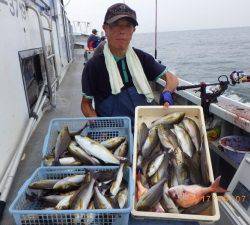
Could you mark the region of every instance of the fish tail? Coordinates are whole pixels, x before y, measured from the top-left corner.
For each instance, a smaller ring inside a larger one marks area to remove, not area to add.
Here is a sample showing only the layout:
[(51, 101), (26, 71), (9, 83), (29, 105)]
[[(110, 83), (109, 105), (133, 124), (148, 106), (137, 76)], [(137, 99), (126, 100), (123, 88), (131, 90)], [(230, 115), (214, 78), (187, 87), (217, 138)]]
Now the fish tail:
[(227, 192), (227, 190), (221, 187), (220, 186), (220, 182), (221, 176), (220, 176), (218, 177), (217, 177), (213, 183), (212, 183), (210, 187), (212, 193), (213, 192), (219, 193), (223, 193)]

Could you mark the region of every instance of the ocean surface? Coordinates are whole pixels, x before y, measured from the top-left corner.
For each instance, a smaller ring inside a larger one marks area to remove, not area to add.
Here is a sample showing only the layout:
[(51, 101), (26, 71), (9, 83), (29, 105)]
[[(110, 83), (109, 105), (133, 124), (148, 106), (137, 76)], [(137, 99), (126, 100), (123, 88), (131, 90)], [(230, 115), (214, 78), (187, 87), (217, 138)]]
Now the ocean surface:
[[(243, 70), (246, 74), (250, 75), (250, 27), (243, 27), (239, 28), (229, 28), (202, 30), (182, 31), (160, 32), (158, 34), (158, 59), (172, 71), (180, 77), (193, 83), (208, 82), (216, 82), (218, 77), (221, 75), (228, 75), (235, 70)], [(250, 83), (243, 83), (229, 88), (224, 95), (247, 104), (250, 105)], [(132, 42), (134, 47), (136, 47), (154, 55), (154, 33), (135, 33)]]

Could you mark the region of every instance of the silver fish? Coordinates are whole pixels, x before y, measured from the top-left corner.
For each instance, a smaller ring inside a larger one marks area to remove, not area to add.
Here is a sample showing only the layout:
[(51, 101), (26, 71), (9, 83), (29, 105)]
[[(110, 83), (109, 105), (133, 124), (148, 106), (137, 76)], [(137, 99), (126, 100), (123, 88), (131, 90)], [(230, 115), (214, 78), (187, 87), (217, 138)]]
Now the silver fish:
[(164, 148), (164, 149), (169, 150), (174, 149), (174, 147), (170, 141), (168, 137), (168, 133), (170, 133), (166, 130), (168, 129), (165, 129), (163, 125), (159, 125), (158, 128), (158, 135), (161, 143)]
[(85, 176), (86, 175), (72, 175), (74, 176), (69, 176), (64, 178), (60, 180), (54, 185), (53, 189), (56, 190), (70, 190), (68, 189), (79, 187), (81, 182), (82, 182)]
[(159, 168), (153, 176), (151, 177), (150, 182), (152, 186), (156, 184), (161, 180), (162, 180), (162, 179), (167, 177), (168, 178), (170, 177), (168, 169), (169, 165), (169, 161), (168, 154), (166, 154), (165, 153), (164, 158)]
[(105, 196), (101, 193), (97, 187), (94, 188), (95, 192), (95, 204), (96, 208), (101, 209), (110, 209), (114, 208), (112, 206)]
[(173, 165), (169, 167), (169, 175), (170, 173), (169, 186), (172, 187), (177, 186), (178, 184), (177, 174), (177, 170), (175, 169)]
[(163, 192), (163, 186), (167, 179), (165, 178), (162, 180), (157, 184), (153, 186), (145, 193), (142, 196), (139, 200), (136, 205), (136, 209), (140, 211), (146, 211), (152, 209), (150, 208), (154, 208), (159, 201), (162, 196)]
[(142, 164), (143, 157), (141, 156), (143, 155), (138, 155), (137, 160), (137, 167), (140, 168), (141, 168)]
[(55, 150), (55, 163), (57, 163), (59, 162), (59, 158), (62, 157), (65, 152), (66, 152), (69, 145), (71, 141), (71, 138), (69, 133), (68, 126), (64, 126), (66, 127), (63, 127), (58, 136), (56, 141)]
[(96, 159), (94, 158), (89, 155), (81, 148), (77, 146), (77, 143), (72, 141), (69, 146), (68, 150), (70, 154), (78, 159), (83, 163), (86, 164), (94, 165), (98, 165), (101, 163)]
[(170, 125), (179, 123), (184, 118), (185, 114), (184, 112), (175, 112), (164, 116), (157, 120), (153, 122), (152, 123), (151, 127), (153, 127), (161, 124), (167, 126), (165, 125)]
[(192, 157), (195, 150), (195, 146), (194, 146), (188, 133), (184, 129), (177, 125), (174, 125), (175, 134), (176, 134), (178, 141), (179, 145), (180, 143), (181, 148), (183, 151), (184, 152), (191, 157)]
[(120, 189), (121, 183), (122, 183), (123, 175), (124, 163), (121, 164), (119, 169), (115, 180), (112, 184), (110, 190), (110, 192), (113, 196), (117, 196), (116, 195)]
[(161, 153), (154, 159), (153, 159), (148, 168), (148, 174), (147, 172), (148, 177), (150, 177), (154, 175), (161, 165), (164, 159), (164, 155), (165, 157), (166, 153)]
[(87, 137), (75, 136), (75, 138), (77, 142), (88, 154), (92, 155), (97, 158), (105, 162), (106, 163), (116, 164), (120, 164), (120, 161), (116, 158), (114, 156), (109, 150), (99, 143)]
[(137, 147), (140, 152), (142, 149), (142, 147), (145, 142), (149, 132), (149, 130), (146, 124), (144, 122), (140, 124), (138, 132), (138, 138)]
[(120, 208), (124, 208), (125, 205), (127, 201), (128, 197), (128, 189), (126, 188), (125, 187), (122, 191), (121, 189), (117, 195), (117, 199), (119, 207)]
[(28, 187), (31, 189), (37, 189), (48, 190), (52, 190), (54, 186), (59, 180), (57, 179), (45, 179), (43, 180), (38, 181), (31, 183)]
[(63, 157), (65, 158), (60, 158), (59, 161), (60, 165), (65, 166), (78, 166), (82, 164), (81, 162), (77, 160), (73, 157)]
[(165, 211), (165, 212), (170, 213), (179, 213), (179, 211), (172, 199), (170, 197), (168, 193), (169, 188), (168, 187), (167, 183), (165, 183), (163, 189), (163, 195), (160, 201), (161, 204)]
[(125, 142), (126, 137), (120, 136), (116, 137), (114, 137), (101, 142), (100, 144), (109, 149), (114, 149), (118, 147), (124, 140)]
[(126, 139), (124, 142), (120, 144), (118, 148), (114, 151), (114, 156), (125, 157), (127, 155), (128, 147), (128, 143)]
[(68, 196), (64, 196), (64, 197), (55, 207), (56, 210), (65, 210), (70, 208), (71, 202), (74, 195), (70, 195)]
[(90, 182), (82, 185), (78, 192), (75, 196), (75, 198), (73, 202), (72, 203), (72, 208), (76, 210), (83, 210), (87, 209), (88, 206), (93, 195), (93, 189), (95, 181), (95, 180), (93, 177)]
[(201, 137), (200, 130), (198, 126), (194, 120), (188, 117), (185, 117), (182, 121), (182, 123), (184, 126), (186, 130), (190, 136), (193, 143), (196, 149), (196, 151), (198, 151), (200, 150), (201, 142)]
[(153, 128), (149, 130), (149, 132), (148, 137), (147, 137), (145, 142), (142, 147), (142, 155), (145, 159), (146, 158), (150, 155), (152, 151), (156, 146), (158, 142), (157, 127), (153, 127)]
[(203, 184), (207, 186), (210, 182), (209, 171), (207, 162), (206, 151), (204, 142), (204, 138), (202, 138), (200, 153), (200, 165), (202, 178)]

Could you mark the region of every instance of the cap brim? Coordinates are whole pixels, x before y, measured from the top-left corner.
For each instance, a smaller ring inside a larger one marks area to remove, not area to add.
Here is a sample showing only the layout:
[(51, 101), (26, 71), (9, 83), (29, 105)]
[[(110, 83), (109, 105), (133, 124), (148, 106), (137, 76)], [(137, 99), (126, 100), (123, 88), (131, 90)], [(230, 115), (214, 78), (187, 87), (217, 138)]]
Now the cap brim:
[(115, 22), (120, 19), (125, 18), (126, 18), (130, 19), (132, 23), (136, 26), (138, 25), (138, 23), (133, 17), (126, 15), (119, 15), (115, 16), (110, 19), (106, 21), (105, 22), (105, 23), (110, 24)]

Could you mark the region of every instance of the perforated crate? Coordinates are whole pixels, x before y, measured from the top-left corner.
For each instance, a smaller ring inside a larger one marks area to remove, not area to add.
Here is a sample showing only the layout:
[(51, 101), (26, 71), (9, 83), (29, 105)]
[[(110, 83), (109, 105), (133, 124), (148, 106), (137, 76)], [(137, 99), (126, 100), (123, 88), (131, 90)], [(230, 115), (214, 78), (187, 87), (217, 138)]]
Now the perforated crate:
[[(42, 154), (43, 157), (52, 153), (52, 151), (56, 143), (57, 136), (61, 129), (65, 126), (69, 127), (70, 133), (81, 129), (88, 120), (90, 126), (86, 127), (82, 133), (82, 135), (86, 135), (95, 140), (99, 142), (103, 141), (110, 138), (120, 136), (125, 136), (128, 141), (128, 152), (127, 156), (132, 164), (133, 144), (133, 136), (131, 130), (131, 123), (130, 118), (126, 117), (100, 117), (96, 118), (60, 118), (51, 120), (46, 137), (44, 142)], [(43, 162), (42, 161), (42, 166), (45, 166)]]
[[(42, 167), (37, 169), (33, 174), (30, 179), (25, 182), (19, 191), (16, 198), (11, 205), (9, 209), (10, 212), (13, 216), (17, 225), (84, 225), (88, 224), (95, 225), (124, 225), (128, 224), (129, 214), (131, 210), (132, 188), (133, 188), (132, 179), (131, 169), (126, 167), (124, 177), (128, 184), (128, 192), (129, 194), (127, 203), (123, 209), (107, 209), (85, 210), (42, 210), (43, 206), (45, 206), (40, 203), (36, 202), (33, 203), (26, 199), (26, 192), (30, 183), (43, 179), (60, 179), (70, 175), (79, 174), (83, 174), (86, 170), (91, 171), (109, 171), (118, 170), (117, 166), (107, 166), (103, 167)], [(79, 221), (79, 217), (81, 218)]]

